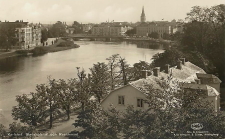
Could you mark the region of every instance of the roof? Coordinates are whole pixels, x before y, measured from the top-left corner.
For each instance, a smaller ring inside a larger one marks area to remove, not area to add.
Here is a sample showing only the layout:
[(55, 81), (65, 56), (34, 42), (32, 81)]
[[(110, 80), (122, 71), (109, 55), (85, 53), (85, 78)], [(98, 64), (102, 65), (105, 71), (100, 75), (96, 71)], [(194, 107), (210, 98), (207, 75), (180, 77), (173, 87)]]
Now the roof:
[(130, 86), (136, 89), (145, 95), (146, 95), (144, 92), (130, 84), (127, 84), (127, 85), (119, 87), (112, 91), (104, 98), (103, 99), (101, 102), (102, 104), (110, 95), (111, 94), (116, 91), (122, 89), (122, 88)]
[(208, 96), (218, 96), (219, 94), (219, 92), (215, 89), (212, 87), (208, 85), (202, 84), (187, 83), (184, 83), (182, 86), (182, 88), (189, 89), (193, 89), (198, 90), (196, 89), (205, 90), (206, 91)]
[[(196, 73), (200, 73), (205, 74), (206, 72), (202, 69), (199, 67), (195, 65), (190, 62), (185, 62), (185, 65), (182, 64), (182, 69), (180, 70), (181, 69), (177, 69), (176, 65), (175, 67), (171, 67), (170, 70), (172, 74), (173, 78), (175, 78), (180, 81), (187, 82), (195, 82), (195, 79), (197, 79)], [(160, 76), (165, 77), (167, 77), (168, 74), (164, 73), (165, 72), (160, 72)]]
[(206, 74), (196, 73), (197, 77), (200, 79), (211, 79), (213, 80), (208, 80), (209, 83), (221, 83), (221, 81), (217, 76), (210, 74)]

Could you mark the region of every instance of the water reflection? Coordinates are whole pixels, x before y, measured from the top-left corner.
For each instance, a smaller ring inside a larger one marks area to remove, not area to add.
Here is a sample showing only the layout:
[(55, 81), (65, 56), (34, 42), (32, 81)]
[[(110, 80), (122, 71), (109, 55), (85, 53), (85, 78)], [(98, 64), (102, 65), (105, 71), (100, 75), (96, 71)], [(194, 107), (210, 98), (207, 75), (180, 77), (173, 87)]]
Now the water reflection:
[(11, 57), (3, 59), (0, 60), (0, 75), (10, 72), (18, 71), (24, 64), (24, 60), (23, 62), (24, 57), (23, 57), (17, 56), (19, 57)]

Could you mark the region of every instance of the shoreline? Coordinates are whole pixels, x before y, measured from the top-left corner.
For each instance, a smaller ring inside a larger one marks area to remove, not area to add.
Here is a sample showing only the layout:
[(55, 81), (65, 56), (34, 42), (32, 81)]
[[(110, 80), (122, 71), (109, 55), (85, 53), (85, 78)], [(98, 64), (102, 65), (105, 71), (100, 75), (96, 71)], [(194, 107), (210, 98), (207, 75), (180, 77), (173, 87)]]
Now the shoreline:
[[(41, 48), (45, 49), (46, 52), (44, 53), (43, 54), (57, 52), (71, 49), (75, 48), (79, 48), (80, 46), (76, 44), (70, 46), (62, 47), (56, 46), (62, 42), (67, 42), (63, 40), (58, 40), (58, 42), (52, 45), (46, 46), (40, 46), (34, 47), (34, 48), (30, 50), (25, 50), (23, 51), (27, 51), (32, 53), (32, 50), (34, 50), (36, 48)], [(24, 54), (16, 52), (18, 50), (14, 50), (10, 52), (0, 53), (0, 60), (12, 57), (21, 56), (27, 56), (29, 55), (22, 53)], [(42, 55), (42, 54), (38, 54), (34, 56)]]

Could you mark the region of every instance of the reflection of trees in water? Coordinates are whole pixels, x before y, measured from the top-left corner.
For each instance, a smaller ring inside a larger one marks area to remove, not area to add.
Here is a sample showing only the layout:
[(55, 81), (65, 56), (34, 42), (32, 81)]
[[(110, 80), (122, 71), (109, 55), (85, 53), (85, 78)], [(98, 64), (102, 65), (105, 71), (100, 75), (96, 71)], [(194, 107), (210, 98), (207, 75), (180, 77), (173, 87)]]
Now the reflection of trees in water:
[(0, 73), (2, 73), (16, 71), (21, 67), (21, 62), (23, 61), (19, 60), (23, 57), (8, 57), (10, 58), (1, 59), (0, 62)]
[(143, 41), (139, 42), (136, 42), (138, 48), (142, 48), (157, 49), (164, 49), (164, 48), (169, 46), (169, 44), (158, 43), (152, 42), (148, 42)]

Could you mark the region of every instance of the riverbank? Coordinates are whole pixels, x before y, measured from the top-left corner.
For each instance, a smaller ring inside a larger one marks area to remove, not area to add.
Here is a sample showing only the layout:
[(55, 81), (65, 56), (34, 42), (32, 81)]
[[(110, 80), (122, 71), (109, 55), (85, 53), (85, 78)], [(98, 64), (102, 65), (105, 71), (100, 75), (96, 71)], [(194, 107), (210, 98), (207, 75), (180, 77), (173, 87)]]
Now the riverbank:
[(5, 52), (0, 54), (0, 59), (2, 59), (10, 57), (19, 56), (21, 54), (19, 54), (14, 51), (9, 51), (11, 52)]
[(35, 55), (39, 55), (49, 53), (55, 52), (62, 51), (75, 48), (79, 48), (80, 46), (76, 44), (75, 45), (73, 41), (59, 39), (55, 44), (47, 46), (42, 46), (34, 47), (33, 49), (29, 50), (12, 50), (9, 52), (4, 52), (0, 53), (0, 59), (4, 59), (5, 58), (18, 56), (25, 55), (25, 56), (29, 54), (27, 53), (31, 54), (31, 53)]

